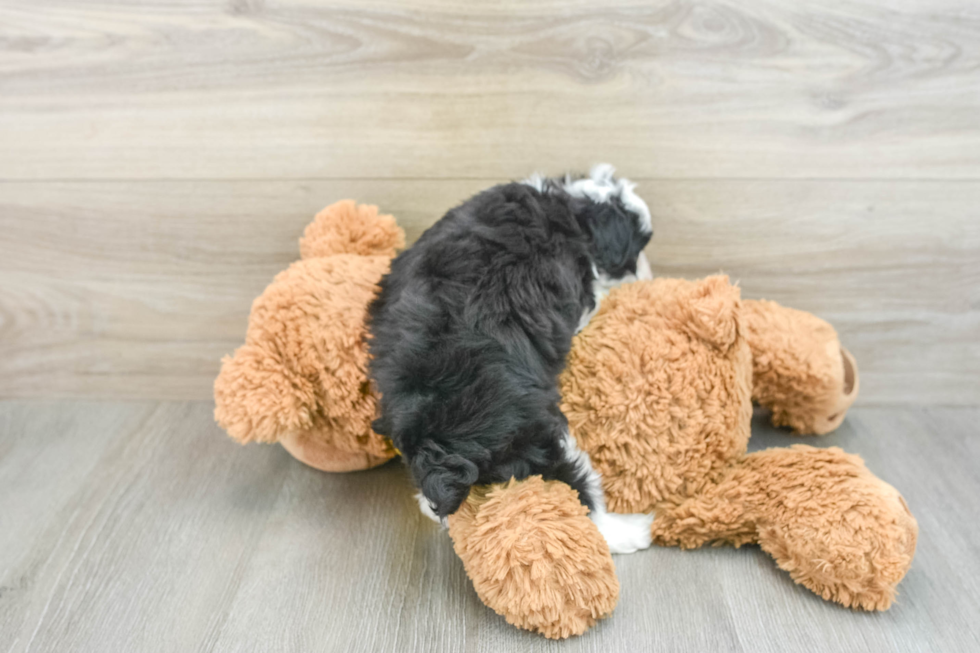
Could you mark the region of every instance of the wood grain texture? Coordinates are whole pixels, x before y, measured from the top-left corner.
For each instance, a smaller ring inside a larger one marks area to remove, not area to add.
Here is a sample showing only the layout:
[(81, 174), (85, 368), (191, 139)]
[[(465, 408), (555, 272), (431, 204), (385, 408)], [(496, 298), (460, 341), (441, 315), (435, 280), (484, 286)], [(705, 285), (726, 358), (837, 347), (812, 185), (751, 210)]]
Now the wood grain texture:
[[(827, 602), (795, 584), (759, 548), (657, 549), (615, 558), (623, 593), (615, 613), (583, 637), (558, 643), (516, 630), (478, 601), (446, 534), (418, 513), (403, 467), (397, 462), (360, 474), (327, 474), (304, 467), (276, 446), (237, 446), (213, 424), (211, 403), (0, 401), (0, 650), (15, 653), (50, 651), (347, 651), (415, 653), (520, 651), (629, 652), (658, 650), (740, 652), (936, 651), (966, 653), (980, 648), (980, 572), (975, 498), (980, 492), (975, 462), (980, 454), (980, 412), (976, 409), (856, 408), (835, 434), (805, 442), (819, 446), (837, 445), (863, 456), (871, 470), (900, 489), (921, 526), (917, 554), (894, 606), (887, 613), (857, 613)], [(800, 442), (756, 418), (752, 449)]]
[(769, 297), (829, 318), (858, 358), (863, 374), (861, 402), (980, 404), (980, 12), (970, 0), (816, 2), (657, 0), (651, 3), (566, 1), (466, 3), (456, 0), (281, 0), (150, 0), (143, 2), (51, 0), (41, 12), (32, 0), (0, 0), (0, 395), (206, 399), (221, 356), (241, 343), (249, 304), (275, 274), (296, 258), (295, 240), (316, 209), (343, 196), (376, 203), (399, 218), (412, 240), (452, 205), (483, 187), (539, 169), (555, 173), (609, 159), (636, 180), (654, 208), (657, 234), (651, 249), (659, 273), (692, 277), (725, 270), (741, 283), (746, 297)]
[(612, 159), (636, 178), (980, 178), (980, 10), (973, 0), (818, 2), (679, 0), (547, 3), (379, 2), (160, 0), (141, 2), (50, 0), (40, 12), (34, 0), (3, 0), (0, 13), (0, 179), (405, 178), (508, 178), (537, 165), (556, 170)]
[[(0, 184), (0, 384), (0, 396), (70, 396), (207, 399), (221, 357), (242, 343), (250, 304), (276, 273), (298, 258), (297, 239), (316, 210), (345, 196), (376, 204), (399, 219), (412, 241), (448, 207), (495, 180), (313, 180), (269, 182), (77, 182)], [(657, 274), (693, 278), (724, 270), (740, 283), (744, 297), (763, 297), (818, 314), (832, 322), (862, 368), (861, 402), (978, 404), (980, 395), (980, 182), (801, 181), (797, 180), (642, 180), (639, 189), (652, 206), (656, 235), (649, 251)]]

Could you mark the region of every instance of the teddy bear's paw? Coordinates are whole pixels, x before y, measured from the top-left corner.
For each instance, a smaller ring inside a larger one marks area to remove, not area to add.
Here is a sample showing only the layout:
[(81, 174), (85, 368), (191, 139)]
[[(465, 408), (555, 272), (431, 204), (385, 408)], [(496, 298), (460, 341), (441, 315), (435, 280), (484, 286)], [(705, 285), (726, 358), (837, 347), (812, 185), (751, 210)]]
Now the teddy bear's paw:
[(619, 596), (619, 586), (612, 557), (596, 526), (587, 515), (587, 510), (571, 487), (559, 481), (545, 481), (538, 475), (523, 480), (490, 486), (476, 486), (456, 513), (449, 516), (449, 533), (474, 588), (484, 603), (514, 625), (557, 640), (580, 635), (613, 611)]
[(654, 516), (645, 514), (620, 514), (601, 511), (594, 511), (590, 517), (607, 543), (612, 554), (626, 554), (649, 548), (652, 542), (651, 537), (651, 532)]

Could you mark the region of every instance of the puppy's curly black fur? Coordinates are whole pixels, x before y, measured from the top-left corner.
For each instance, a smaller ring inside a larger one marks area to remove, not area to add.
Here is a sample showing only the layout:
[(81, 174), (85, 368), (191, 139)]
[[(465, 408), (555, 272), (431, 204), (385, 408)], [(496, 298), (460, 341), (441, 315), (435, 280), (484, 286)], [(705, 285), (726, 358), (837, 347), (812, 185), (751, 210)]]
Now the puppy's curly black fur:
[(649, 214), (627, 181), (612, 179), (612, 168), (605, 168), (590, 178), (557, 180), (537, 179), (492, 187), (451, 210), (396, 259), (369, 309), (370, 374), (381, 394), (379, 418), (372, 424), (375, 431), (391, 438), (404, 457), (417, 484), (436, 516), (444, 517), (456, 511), (473, 486), (538, 474), (570, 484), (590, 510), (604, 504), (590, 467), (568, 441), (566, 420), (559, 409), (558, 377), (580, 321), (595, 308), (599, 279), (618, 281), (636, 274), (637, 259), (650, 237)]

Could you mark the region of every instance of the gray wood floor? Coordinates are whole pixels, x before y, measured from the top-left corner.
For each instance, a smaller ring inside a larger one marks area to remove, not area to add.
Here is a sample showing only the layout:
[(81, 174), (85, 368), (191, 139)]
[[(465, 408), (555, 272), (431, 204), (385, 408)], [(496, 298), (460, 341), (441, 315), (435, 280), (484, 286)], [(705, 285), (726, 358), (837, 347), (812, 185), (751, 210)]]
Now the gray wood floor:
[[(658, 548), (616, 559), (623, 594), (615, 614), (583, 637), (560, 644), (514, 629), (478, 602), (445, 533), (419, 515), (398, 462), (362, 474), (330, 475), (304, 467), (276, 446), (238, 447), (212, 423), (210, 402), (168, 402), (8, 401), (0, 403), (0, 651), (419, 651), (653, 651), (977, 651), (980, 647), (980, 530), (975, 506), (980, 490), (980, 408), (858, 408), (836, 434), (809, 443), (840, 446), (862, 454), (874, 472), (900, 488), (922, 527), (915, 564), (903, 583), (898, 603), (885, 614), (858, 613), (827, 603), (792, 583), (758, 548), (685, 551)], [(799, 441), (756, 420), (752, 447), (780, 446)]]

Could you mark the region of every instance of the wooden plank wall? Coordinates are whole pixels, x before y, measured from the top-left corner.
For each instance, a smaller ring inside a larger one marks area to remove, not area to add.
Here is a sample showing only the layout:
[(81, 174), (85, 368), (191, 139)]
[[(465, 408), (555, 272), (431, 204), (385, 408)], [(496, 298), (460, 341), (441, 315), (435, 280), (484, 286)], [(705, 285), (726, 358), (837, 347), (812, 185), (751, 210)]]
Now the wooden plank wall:
[(657, 273), (693, 277), (723, 270), (739, 281), (746, 297), (769, 297), (831, 319), (862, 366), (862, 403), (980, 404), (980, 7), (973, 0), (715, 1), (473, 3), (462, 0), (320, 2), (313, 0), (151, 0), (147, 2), (0, 0), (0, 397), (207, 398), (221, 357), (242, 341), (250, 301), (296, 255), (296, 239), (317, 208), (346, 196), (381, 205), (415, 237), (451, 205), (484, 186), (539, 170), (554, 173), (608, 160), (636, 181), (653, 209), (656, 235), (650, 251)]

